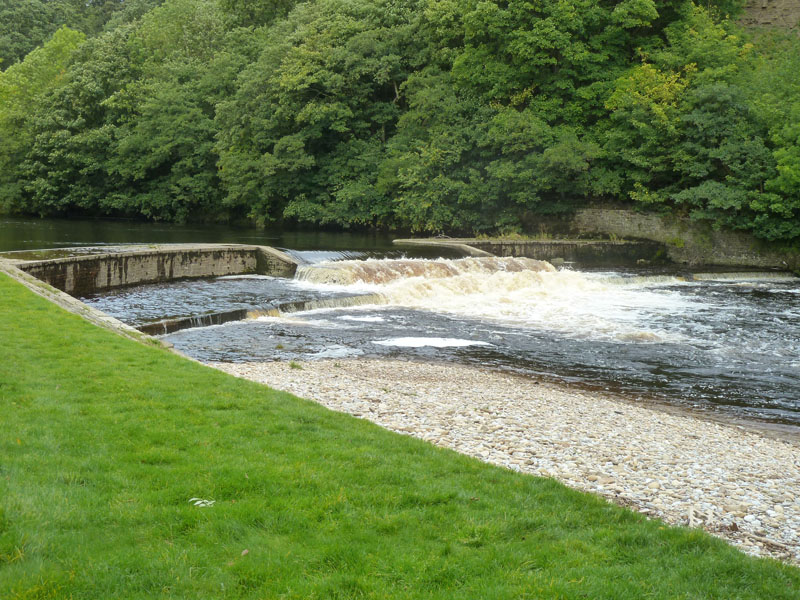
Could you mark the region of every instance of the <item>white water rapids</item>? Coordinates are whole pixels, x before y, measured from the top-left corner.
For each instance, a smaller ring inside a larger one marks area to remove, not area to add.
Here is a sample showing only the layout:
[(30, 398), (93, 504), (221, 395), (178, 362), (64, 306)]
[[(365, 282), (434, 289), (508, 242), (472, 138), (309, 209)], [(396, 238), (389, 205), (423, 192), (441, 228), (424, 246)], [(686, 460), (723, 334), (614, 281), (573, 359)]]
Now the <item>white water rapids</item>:
[(481, 257), (452, 260), (386, 260), (342, 261), (300, 267), (296, 279), (319, 289), (327, 286), (332, 290), (379, 294), (386, 304), (512, 324), (517, 327), (534, 328), (560, 332), (573, 337), (638, 342), (679, 341), (682, 337), (659, 326), (652, 316), (691, 310), (693, 301), (679, 294), (649, 291), (648, 287), (682, 282), (680, 278), (669, 276), (626, 278), (604, 274), (594, 275), (567, 270), (558, 271), (547, 262), (524, 258)]

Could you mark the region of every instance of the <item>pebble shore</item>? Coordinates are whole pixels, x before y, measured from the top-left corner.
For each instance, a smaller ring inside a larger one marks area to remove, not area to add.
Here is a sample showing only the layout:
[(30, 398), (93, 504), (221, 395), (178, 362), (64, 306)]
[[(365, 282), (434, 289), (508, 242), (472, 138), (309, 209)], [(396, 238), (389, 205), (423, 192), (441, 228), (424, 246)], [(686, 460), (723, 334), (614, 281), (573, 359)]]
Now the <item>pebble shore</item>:
[(506, 468), (558, 480), (571, 487), (601, 495), (617, 503), (674, 524), (700, 528), (725, 539), (750, 554), (774, 557), (800, 566), (800, 442), (789, 439), (774, 439), (731, 425), (626, 402), (609, 394), (591, 392), (508, 374), (456, 365), (363, 359), (307, 362), (213, 363), (214, 368), (316, 401), (331, 409), (367, 419), (390, 430), (411, 435)]

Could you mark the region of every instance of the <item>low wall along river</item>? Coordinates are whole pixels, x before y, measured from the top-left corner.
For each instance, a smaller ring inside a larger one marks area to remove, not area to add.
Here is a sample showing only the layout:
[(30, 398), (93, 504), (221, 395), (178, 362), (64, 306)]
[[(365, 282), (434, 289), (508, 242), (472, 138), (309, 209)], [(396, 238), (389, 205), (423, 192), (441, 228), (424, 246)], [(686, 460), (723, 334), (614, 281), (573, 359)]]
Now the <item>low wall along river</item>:
[(111, 250), (102, 248), (74, 250), (71, 256), (40, 260), (12, 260), (14, 266), (62, 291), (75, 296), (86, 296), (105, 290), (129, 285), (166, 282), (178, 279), (210, 277), (243, 274), (256, 274), (292, 277), (298, 263), (283, 252), (264, 246), (209, 244), (163, 245), (118, 247)]

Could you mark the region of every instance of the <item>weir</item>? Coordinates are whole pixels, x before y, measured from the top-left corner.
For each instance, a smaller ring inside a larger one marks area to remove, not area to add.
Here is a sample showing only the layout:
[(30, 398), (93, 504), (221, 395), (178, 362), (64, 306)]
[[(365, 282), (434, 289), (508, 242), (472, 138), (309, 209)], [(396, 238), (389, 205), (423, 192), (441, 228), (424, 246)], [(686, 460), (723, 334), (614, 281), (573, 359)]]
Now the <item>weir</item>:
[(62, 291), (75, 296), (86, 296), (102, 291), (129, 285), (166, 282), (180, 279), (245, 274), (260, 274), (292, 278), (298, 265), (297, 261), (285, 253), (267, 246), (228, 244), (170, 244), (146, 246), (117, 246), (110, 249), (96, 248), (73, 249), (63, 256), (64, 251), (58, 251), (59, 257), (30, 260), (30, 252), (9, 252), (2, 256), (13, 266)]
[(485, 256), (451, 260), (392, 259), (357, 261), (341, 261), (320, 265), (300, 266), (296, 274), (297, 279), (322, 284), (347, 285), (358, 283), (373, 284), (384, 284), (410, 278), (439, 279), (471, 274), (488, 275), (499, 272), (546, 271), (555, 271), (554, 267), (548, 262), (526, 258)]
[(393, 301), (400, 302), (412, 300), (420, 292), (408, 291), (403, 282), (416, 281), (425, 289), (441, 285), (441, 281), (450, 281), (456, 288), (456, 293), (467, 293), (474, 288), (477, 280), (494, 275), (523, 275), (519, 285), (523, 287), (528, 280), (524, 276), (532, 277), (537, 273), (551, 273), (556, 271), (549, 263), (525, 258), (493, 257), (469, 258), (457, 260), (421, 260), (409, 259), (345, 260), (314, 265), (301, 265), (296, 272), (295, 279), (312, 283), (331, 285), (354, 285), (382, 286), (388, 284), (398, 284), (401, 288), (381, 289), (386, 292), (354, 293), (350, 295), (325, 298), (316, 298), (276, 303), (267, 309), (241, 309), (166, 319), (137, 326), (138, 331), (152, 335), (165, 335), (185, 329), (209, 326), (263, 317), (278, 317), (292, 313), (369, 305), (383, 305)]
[(137, 327), (140, 332), (150, 335), (166, 335), (180, 330), (198, 327), (205, 327), (232, 322), (265, 317), (278, 317), (288, 314), (313, 310), (360, 306), (372, 304), (382, 304), (386, 302), (385, 298), (379, 294), (360, 294), (349, 296), (320, 299), (305, 300), (281, 303), (274, 308), (263, 310), (256, 310), (241, 309), (173, 319), (166, 319), (152, 323), (148, 323)]

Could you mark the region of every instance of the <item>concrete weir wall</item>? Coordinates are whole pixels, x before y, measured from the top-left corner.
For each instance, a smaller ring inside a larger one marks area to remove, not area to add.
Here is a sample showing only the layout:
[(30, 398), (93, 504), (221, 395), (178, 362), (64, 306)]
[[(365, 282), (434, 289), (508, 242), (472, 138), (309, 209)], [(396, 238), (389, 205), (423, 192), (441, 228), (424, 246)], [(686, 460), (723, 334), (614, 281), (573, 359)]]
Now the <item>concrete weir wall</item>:
[(656, 261), (663, 246), (656, 242), (622, 241), (547, 240), (539, 241), (534, 240), (508, 241), (500, 240), (494, 241), (469, 241), (470, 246), (498, 256), (522, 256), (539, 260), (552, 260), (556, 258), (588, 265), (609, 266), (624, 264), (634, 264), (638, 261)]
[(460, 252), (465, 256), (493, 256), (524, 257), (540, 260), (552, 261), (556, 259), (578, 263), (583, 265), (604, 266), (634, 265), (643, 261), (647, 263), (656, 262), (666, 256), (663, 243), (648, 241), (602, 241), (580, 240), (523, 240), (463, 238), (437, 239), (426, 239), (398, 239), (393, 242), (400, 246), (422, 246), (446, 248)]
[(14, 261), (15, 267), (60, 290), (76, 296), (83, 296), (112, 288), (136, 284), (155, 283), (187, 278), (195, 278), (254, 273), (288, 277), (293, 277), (298, 263), (288, 255), (273, 248), (262, 246), (228, 244), (180, 245), (137, 246), (103, 253), (86, 254), (46, 260)]

